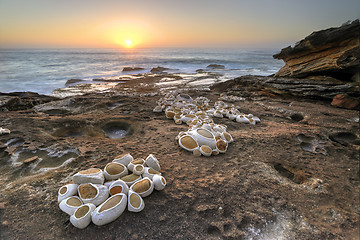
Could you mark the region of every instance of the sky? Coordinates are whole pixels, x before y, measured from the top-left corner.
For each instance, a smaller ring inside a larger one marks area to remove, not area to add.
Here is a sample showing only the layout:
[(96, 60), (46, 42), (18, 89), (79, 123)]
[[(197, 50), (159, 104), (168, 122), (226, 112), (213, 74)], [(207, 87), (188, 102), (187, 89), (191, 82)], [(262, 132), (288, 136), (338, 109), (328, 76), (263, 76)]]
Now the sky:
[(89, 47), (97, 48), (128, 47), (226, 47), (249, 46), (253, 47), (282, 46), (293, 44), (315, 31), (342, 25), (346, 21), (360, 18), (360, 0), (354, 0), (185, 0), (76, 0), (0, 0), (0, 48), (15, 47)]

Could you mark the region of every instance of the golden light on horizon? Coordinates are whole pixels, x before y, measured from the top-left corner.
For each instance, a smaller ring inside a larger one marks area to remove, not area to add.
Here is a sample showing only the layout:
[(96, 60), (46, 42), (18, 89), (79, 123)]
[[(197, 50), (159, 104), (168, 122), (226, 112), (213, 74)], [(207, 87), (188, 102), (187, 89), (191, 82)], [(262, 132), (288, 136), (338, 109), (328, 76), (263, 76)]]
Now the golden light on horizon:
[(114, 32), (110, 38), (108, 39), (112, 42), (118, 46), (120, 46), (124, 48), (133, 48), (137, 46), (142, 42), (141, 40), (141, 36), (133, 32), (132, 31), (130, 35), (127, 31), (127, 33), (119, 32)]
[(124, 32), (120, 31), (118, 32), (114, 32), (110, 38), (110, 40), (111, 38), (113, 43), (124, 48), (134, 48), (141, 44), (143, 41), (143, 36), (140, 34), (134, 31), (129, 32), (131, 31)]
[(93, 35), (99, 36), (95, 39), (100, 43), (106, 43), (109, 47), (118, 48), (127, 48), (125, 49), (141, 48), (151, 46), (158, 42), (159, 38), (159, 31), (153, 28), (149, 21), (146, 21), (139, 18), (137, 19), (130, 18), (128, 19), (122, 18), (124, 19), (116, 19), (100, 24), (93, 30)]

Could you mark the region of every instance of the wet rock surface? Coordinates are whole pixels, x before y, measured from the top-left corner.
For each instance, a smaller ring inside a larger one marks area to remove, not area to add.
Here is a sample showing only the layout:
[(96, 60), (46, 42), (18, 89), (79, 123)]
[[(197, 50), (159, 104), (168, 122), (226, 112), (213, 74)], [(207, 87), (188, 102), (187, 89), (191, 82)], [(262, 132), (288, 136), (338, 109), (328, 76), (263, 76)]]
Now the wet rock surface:
[(157, 67), (153, 67), (150, 71), (150, 72), (155, 73), (159, 73), (163, 72), (167, 70), (169, 70), (169, 68), (159, 66)]
[[(0, 112), (2, 127), (10, 129), (12, 133), (0, 136), (0, 203), (7, 203), (0, 210), (0, 239), (42, 239), (45, 233), (47, 239), (86, 239), (90, 236), (100, 239), (145, 239), (335, 239), (356, 239), (359, 228), (359, 122), (350, 120), (358, 118), (358, 111), (332, 107), (328, 102), (318, 100), (294, 99), (263, 90), (248, 91), (238, 80), (220, 87), (215, 87), (213, 91), (204, 90), (178, 89), (193, 97), (204, 96), (215, 102), (223, 92), (244, 98), (236, 103), (244, 113), (255, 113), (262, 121), (256, 126), (234, 122), (225, 118), (215, 119), (215, 123), (226, 124), (234, 139), (231, 147), (227, 152), (210, 158), (196, 157), (179, 147), (175, 138), (178, 133), (187, 129), (186, 125), (175, 125), (162, 114), (152, 111), (162, 93), (157, 84), (164, 78), (156, 75), (114, 86), (111, 91), (57, 99), (25, 109)], [(93, 168), (102, 168), (115, 157), (129, 151), (135, 158), (154, 153), (161, 163), (162, 171), (166, 172), (167, 188), (157, 194), (147, 197), (145, 210), (139, 213), (126, 212), (117, 220), (100, 228), (94, 225), (80, 231), (71, 225), (66, 214), (59, 209), (56, 199), (58, 188), (71, 181), (71, 176), (82, 169)], [(254, 83), (266, 77), (248, 77), (244, 80)], [(113, 134), (120, 137), (108, 137)]]
[(65, 84), (66, 87), (77, 84), (84, 83), (87, 81), (80, 79), (69, 79)]
[(102, 129), (106, 137), (113, 139), (119, 139), (132, 134), (132, 129), (128, 123), (120, 121), (115, 121), (107, 123), (102, 127)]
[[(93, 81), (78, 85), (68, 86), (54, 90), (51, 95), (55, 97), (62, 98), (85, 95), (86, 94), (99, 93), (118, 92), (118, 95), (129, 96), (138, 94), (147, 95), (156, 95), (159, 91), (162, 92), (172, 90), (182, 89), (189, 90), (193, 89), (204, 90), (209, 90), (209, 86), (214, 83), (221, 83), (229, 79), (219, 72), (211, 72), (211, 71), (192, 73), (168, 73), (164, 70), (172, 70), (162, 67), (156, 67), (155, 70), (148, 73), (142, 73), (130, 75), (123, 75), (118, 78), (110, 79), (93, 79)], [(51, 102), (48, 106), (39, 106), (39, 111), (53, 111)], [(112, 103), (107, 103), (110, 108), (114, 106), (115, 108), (117, 103)], [(59, 101), (59, 104), (67, 104)], [(69, 99), (64, 99), (64, 101), (69, 101)], [(85, 98), (84, 101), (88, 101)]]
[(124, 72), (131, 71), (135, 71), (144, 70), (144, 68), (138, 67), (124, 67), (122, 71)]
[(225, 66), (224, 65), (216, 64), (210, 64), (205, 68), (212, 69), (225, 69)]

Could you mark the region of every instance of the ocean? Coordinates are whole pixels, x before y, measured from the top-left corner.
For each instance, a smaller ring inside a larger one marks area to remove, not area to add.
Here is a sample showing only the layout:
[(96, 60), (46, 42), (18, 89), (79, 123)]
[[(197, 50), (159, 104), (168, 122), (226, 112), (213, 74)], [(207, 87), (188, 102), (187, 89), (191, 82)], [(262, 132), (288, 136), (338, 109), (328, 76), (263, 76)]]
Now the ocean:
[(0, 92), (9, 92), (30, 91), (42, 94), (50, 94), (55, 89), (64, 87), (67, 80), (72, 79), (81, 79), (90, 81), (94, 79), (98, 79), (103, 78), (107, 79), (116, 77), (127, 73), (122, 72), (123, 67), (141, 67), (146, 69), (134, 73), (144, 73), (149, 72), (151, 68), (159, 66), (173, 69), (173, 71), (184, 73), (194, 73), (198, 69), (204, 69), (210, 64), (220, 64), (225, 66), (225, 69), (220, 71), (225, 77), (231, 79), (239, 76), (248, 75), (270, 75), (276, 72), (284, 65), (282, 61), (276, 60), (272, 58), (273, 54), (277, 53), (280, 49), (214, 49), (155, 48), (151, 49), (0, 49)]

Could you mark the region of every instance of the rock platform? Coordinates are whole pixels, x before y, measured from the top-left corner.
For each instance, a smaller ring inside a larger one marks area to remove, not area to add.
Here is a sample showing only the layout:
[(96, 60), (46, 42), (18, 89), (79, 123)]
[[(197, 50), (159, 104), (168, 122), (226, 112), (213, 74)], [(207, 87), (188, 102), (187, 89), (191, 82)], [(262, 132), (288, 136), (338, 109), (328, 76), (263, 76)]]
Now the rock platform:
[[(244, 113), (254, 113), (262, 119), (258, 125), (241, 124), (225, 119), (215, 119), (217, 123), (226, 124), (235, 141), (227, 152), (210, 158), (196, 157), (179, 147), (175, 138), (178, 133), (187, 129), (187, 125), (175, 125), (161, 113), (151, 111), (162, 93), (154, 87), (157, 82), (153, 78), (148, 82), (143, 78), (144, 85), (138, 87), (134, 94), (125, 95), (119, 86), (106, 93), (88, 93), (61, 99), (53, 98), (45, 103), (39, 101), (39, 96), (30, 97), (31, 102), (39, 102), (36, 106), (14, 107), (0, 113), (2, 127), (10, 129), (12, 133), (0, 136), (0, 153), (1, 159), (0, 176), (0, 215), (1, 219), (0, 232), (2, 239), (36, 239), (44, 237), (51, 239), (86, 239), (90, 236), (103, 239), (123, 238), (142, 239), (146, 237), (156, 239), (270, 239), (277, 236), (286, 239), (354, 239), (359, 229), (359, 127), (358, 111), (331, 107), (328, 101), (316, 99), (294, 99), (248, 92), (250, 94), (237, 94), (242, 101), (236, 102)], [(101, 228), (92, 225), (82, 231), (73, 227), (66, 216), (58, 207), (56, 199), (58, 188), (72, 180), (71, 176), (80, 170), (93, 167), (102, 168), (115, 156), (130, 151), (135, 158), (154, 153), (162, 164), (162, 169), (166, 173), (167, 189), (147, 197), (146, 209), (138, 214), (126, 212), (117, 220)], [(195, 96), (205, 96), (214, 102), (231, 86), (224, 89), (202, 90), (177, 90)]]

